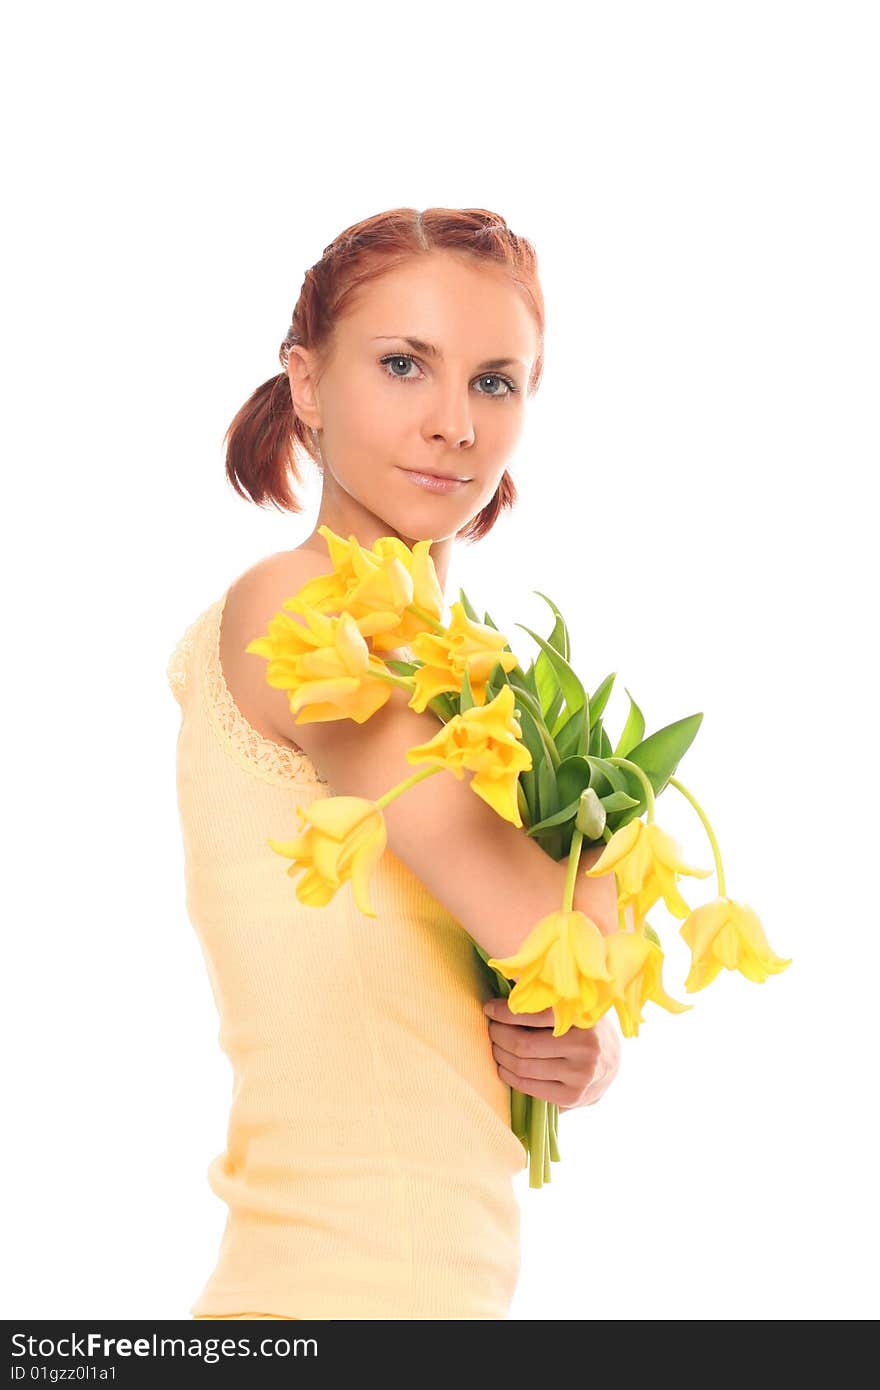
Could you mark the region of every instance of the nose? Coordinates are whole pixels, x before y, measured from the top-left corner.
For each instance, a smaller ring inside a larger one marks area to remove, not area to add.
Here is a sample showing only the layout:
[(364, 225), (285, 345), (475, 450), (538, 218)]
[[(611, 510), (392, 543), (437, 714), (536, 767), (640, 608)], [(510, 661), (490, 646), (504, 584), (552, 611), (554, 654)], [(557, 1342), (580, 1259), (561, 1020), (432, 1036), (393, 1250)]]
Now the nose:
[(436, 393), (428, 408), (424, 425), (427, 438), (443, 439), (450, 448), (467, 448), (474, 444), (475, 435), (471, 405), (467, 394), (456, 388), (451, 388)]

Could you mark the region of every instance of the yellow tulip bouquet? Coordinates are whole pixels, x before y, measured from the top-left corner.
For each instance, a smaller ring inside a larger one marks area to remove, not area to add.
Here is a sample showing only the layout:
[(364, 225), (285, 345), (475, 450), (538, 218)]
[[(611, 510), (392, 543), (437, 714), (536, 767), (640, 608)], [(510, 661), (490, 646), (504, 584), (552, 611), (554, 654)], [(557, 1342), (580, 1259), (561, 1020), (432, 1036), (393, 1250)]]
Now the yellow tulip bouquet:
[[(375, 917), (369, 894), (370, 877), (388, 843), (382, 808), (417, 782), (436, 773), (471, 774), (470, 787), (501, 816), (531, 835), (554, 860), (569, 860), (562, 904), (537, 923), (514, 956), (496, 960), (473, 942), (493, 984), (514, 1014), (553, 1010), (555, 1037), (574, 1027), (589, 1028), (613, 1007), (625, 1037), (637, 1035), (646, 1001), (677, 1013), (692, 1007), (668, 996), (662, 982), (663, 950), (645, 914), (662, 898), (692, 953), (685, 990), (702, 990), (725, 968), (759, 983), (791, 963), (774, 955), (755, 910), (727, 896), (719, 844), (702, 806), (673, 773), (697, 734), (703, 714), (692, 714), (645, 737), (645, 718), (630, 694), (625, 726), (613, 747), (602, 721), (615, 673), (589, 694), (570, 663), (569, 632), (558, 608), (542, 593), (556, 620), (547, 640), (520, 624), (540, 650), (525, 670), (486, 611), (481, 622), (463, 590), (444, 623), (444, 600), (426, 539), (409, 548), (397, 537), (380, 537), (369, 550), (321, 525), (333, 571), (309, 581), (281, 605), (299, 619), (280, 611), (244, 650), (268, 658), (266, 682), (287, 692), (296, 723), (350, 718), (362, 724), (387, 702), (394, 686), (408, 690), (411, 709), (436, 713), (443, 725), (431, 739), (407, 751), (407, 760), (421, 769), (375, 800), (334, 795), (297, 808), (299, 834), (287, 841), (267, 840), (271, 849), (291, 862), (287, 874), (299, 876), (295, 895), (304, 905), (324, 907), (347, 880), (360, 912)], [(681, 875), (705, 878), (712, 872), (686, 864), (675, 841), (655, 820), (656, 798), (671, 785), (693, 805), (711, 844), (719, 896), (692, 911), (677, 889)], [(531, 1188), (550, 1180), (550, 1162), (559, 1160), (558, 1105), (511, 1089), (511, 1125), (527, 1152)], [(616, 873), (619, 925), (609, 936), (572, 903), (583, 841), (606, 844), (587, 876)], [(388, 652), (406, 649), (414, 660), (391, 659)]]

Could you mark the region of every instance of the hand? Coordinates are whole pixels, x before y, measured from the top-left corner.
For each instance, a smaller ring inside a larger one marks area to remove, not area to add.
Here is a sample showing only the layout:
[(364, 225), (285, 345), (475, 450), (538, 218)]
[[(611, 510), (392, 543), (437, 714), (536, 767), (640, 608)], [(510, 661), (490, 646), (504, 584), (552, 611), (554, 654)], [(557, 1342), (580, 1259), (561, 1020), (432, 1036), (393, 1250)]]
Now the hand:
[(537, 1013), (512, 1014), (504, 998), (497, 997), (484, 1004), (494, 1056), (500, 1078), (517, 1091), (558, 1104), (560, 1111), (593, 1104), (604, 1094), (620, 1068), (620, 1036), (609, 1016), (604, 1014), (591, 1029), (571, 1028), (560, 1037), (553, 1037), (554, 1012), (549, 1008)]

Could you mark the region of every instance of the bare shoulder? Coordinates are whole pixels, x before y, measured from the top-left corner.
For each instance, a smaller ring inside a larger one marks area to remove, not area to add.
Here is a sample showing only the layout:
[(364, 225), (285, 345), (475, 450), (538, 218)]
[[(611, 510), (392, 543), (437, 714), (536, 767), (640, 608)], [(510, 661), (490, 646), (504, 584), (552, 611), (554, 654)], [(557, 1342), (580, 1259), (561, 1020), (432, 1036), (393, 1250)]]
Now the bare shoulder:
[(286, 692), (269, 687), (265, 679), (265, 661), (245, 652), (248, 642), (265, 632), (270, 620), (282, 607), (284, 599), (292, 595), (312, 577), (331, 572), (332, 566), (328, 552), (301, 548), (276, 553), (259, 560), (235, 580), (229, 588), (222, 616), (219, 644), (220, 665), (230, 694), (247, 722), (263, 736), (288, 747), (300, 747), (283, 730), (291, 724)]

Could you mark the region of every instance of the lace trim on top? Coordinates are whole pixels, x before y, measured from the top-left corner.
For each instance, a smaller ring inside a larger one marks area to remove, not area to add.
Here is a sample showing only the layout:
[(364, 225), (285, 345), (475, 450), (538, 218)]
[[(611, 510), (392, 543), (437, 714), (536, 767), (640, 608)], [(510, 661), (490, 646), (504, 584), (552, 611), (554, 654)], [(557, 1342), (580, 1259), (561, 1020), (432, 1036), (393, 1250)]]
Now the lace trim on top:
[(171, 690), (178, 702), (182, 704), (192, 664), (194, 648), (200, 626), (210, 611), (209, 607), (201, 613), (187, 628), (177, 643), (170, 657), (166, 670), (166, 674)]
[[(203, 632), (205, 640), (203, 671), (205, 702), (210, 721), (233, 759), (248, 770), (275, 784), (319, 786), (329, 786), (327, 780), (321, 776), (304, 750), (279, 744), (254, 729), (237, 705), (225, 680), (219, 652), (222, 617), (229, 590), (206, 609), (191, 623), (177, 643), (167, 666), (167, 678), (175, 696), (182, 705), (185, 690), (193, 678), (196, 645)], [(403, 647), (406, 658), (412, 659), (411, 648)]]
[(206, 644), (203, 669), (206, 704), (210, 719), (232, 757), (242, 765), (270, 782), (314, 786), (329, 786), (327, 780), (321, 776), (304, 750), (279, 744), (258, 732), (247, 720), (235, 702), (226, 682), (220, 659), (219, 645), (222, 616), (229, 590), (207, 611)]

